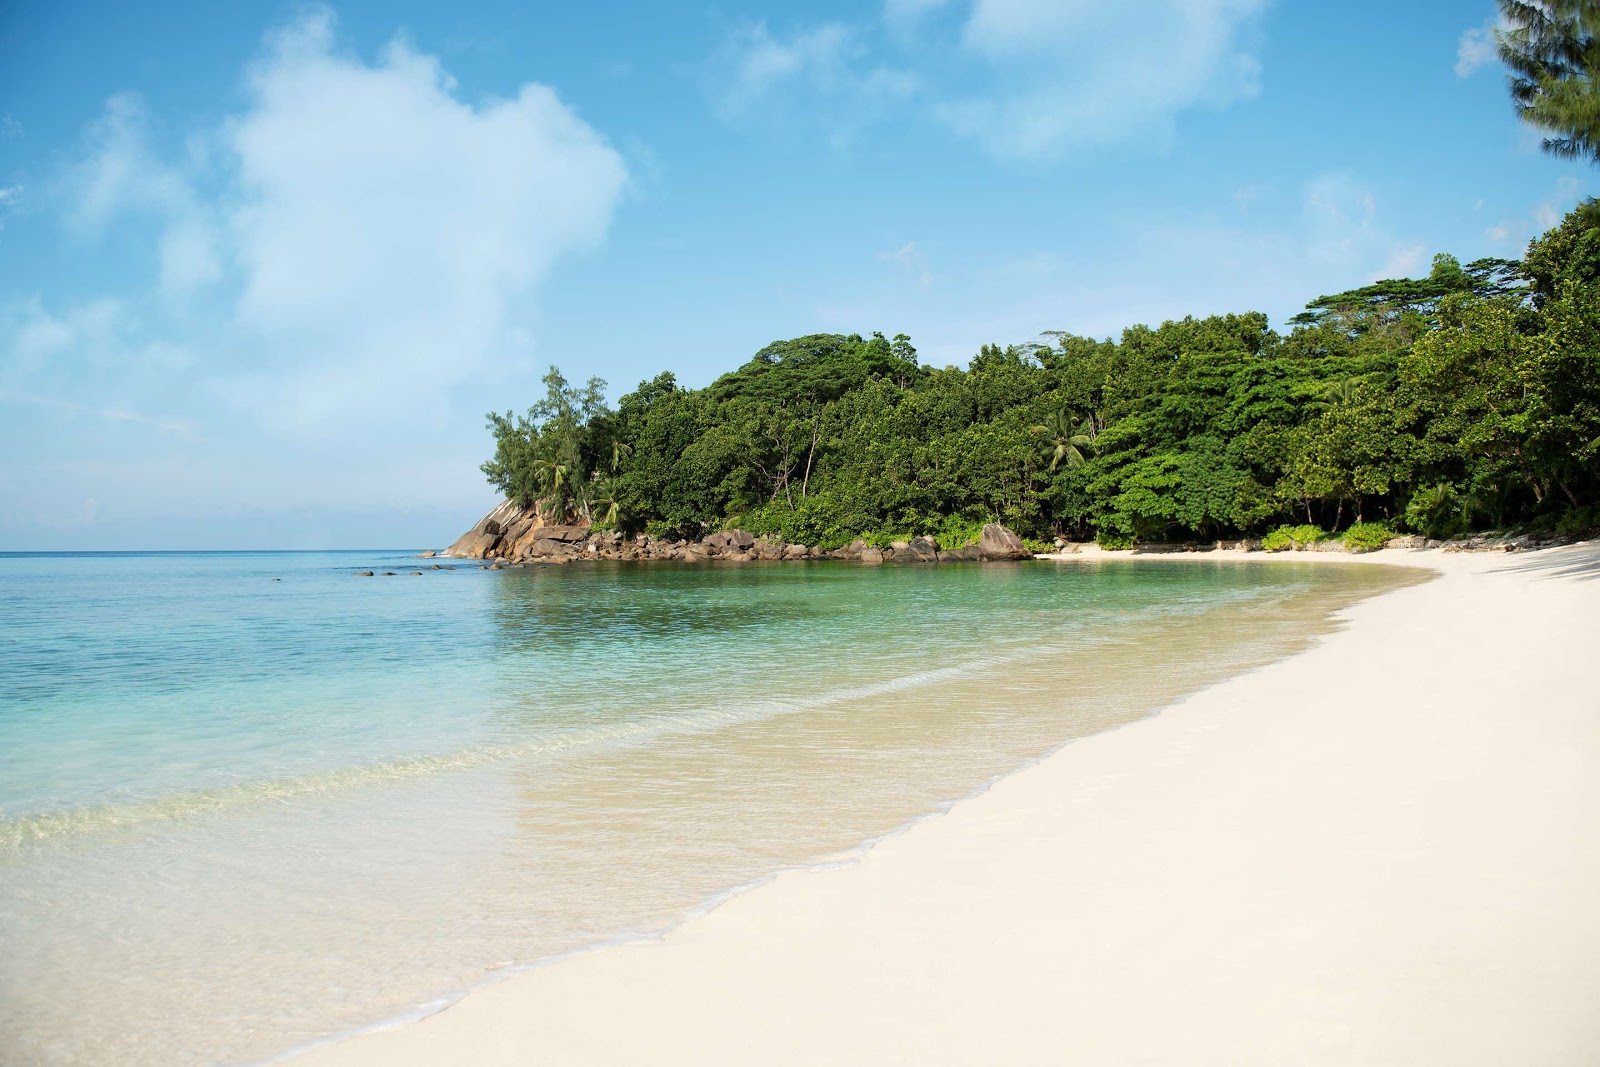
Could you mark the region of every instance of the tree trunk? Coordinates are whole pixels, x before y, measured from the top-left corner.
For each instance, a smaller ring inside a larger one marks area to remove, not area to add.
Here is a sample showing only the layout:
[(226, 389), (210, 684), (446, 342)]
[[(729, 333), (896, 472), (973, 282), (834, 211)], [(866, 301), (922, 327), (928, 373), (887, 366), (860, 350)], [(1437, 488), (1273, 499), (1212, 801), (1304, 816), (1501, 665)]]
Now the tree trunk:
[(807, 496), (809, 477), (816, 446), (818, 442), (820, 429), (820, 415), (814, 419), (813, 437), (808, 455), (802, 488), (802, 500)]

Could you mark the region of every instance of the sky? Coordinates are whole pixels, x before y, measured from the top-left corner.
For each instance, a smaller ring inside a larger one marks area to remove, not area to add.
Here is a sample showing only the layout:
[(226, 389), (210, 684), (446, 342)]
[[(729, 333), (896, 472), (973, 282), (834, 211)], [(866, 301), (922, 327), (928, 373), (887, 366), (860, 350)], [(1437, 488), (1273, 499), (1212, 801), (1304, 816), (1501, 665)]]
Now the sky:
[(0, 5), (0, 550), (442, 547), (496, 503), (478, 468), (490, 451), (483, 413), (527, 407), (552, 363), (571, 379), (605, 378), (613, 399), (663, 370), (702, 386), (773, 340), (817, 332), (910, 334), (925, 364), (962, 366), (984, 342), (1018, 343), (1055, 329), (1099, 337), (1185, 315), (1261, 310), (1281, 324), (1313, 297), (1378, 279), (1426, 273), (1433, 253), (1513, 257), (1595, 185), (1592, 170), (1549, 158), (1512, 113), (1493, 48), (1490, 0), (1315, 4), (1276, 0), (887, 0), (871, 3), (263, 3), (9, 1)]

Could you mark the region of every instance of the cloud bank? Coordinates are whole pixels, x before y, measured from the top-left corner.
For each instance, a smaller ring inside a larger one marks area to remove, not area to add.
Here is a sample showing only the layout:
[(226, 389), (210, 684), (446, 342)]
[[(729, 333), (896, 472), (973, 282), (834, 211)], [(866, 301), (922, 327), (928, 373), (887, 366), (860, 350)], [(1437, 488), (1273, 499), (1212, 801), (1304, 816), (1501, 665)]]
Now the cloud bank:
[(154, 221), (160, 295), (204, 301), (210, 317), (201, 331), (190, 321), (174, 344), (211, 353), (191, 370), (213, 386), (220, 400), (254, 412), (279, 429), (314, 431), (350, 417), (408, 417), (450, 383), (529, 354), (527, 319), (539, 285), (561, 257), (601, 241), (624, 188), (627, 173), (620, 155), (546, 86), (528, 83), (511, 99), (467, 103), (437, 59), (395, 39), (372, 64), (337, 50), (332, 16), (318, 11), (273, 34), (246, 78), (249, 105), (218, 128), (191, 133), (198, 150), (179, 160), (162, 160), (150, 146), (150, 116), (135, 94), (114, 95), (89, 133), (89, 152), (68, 176), (68, 226), (80, 240), (91, 241), (125, 215)]
[[(724, 117), (749, 115), (771, 100), (779, 84), (846, 125), (901, 101), (995, 157), (1018, 160), (1053, 159), (1082, 148), (1131, 141), (1163, 141), (1171, 137), (1177, 117), (1190, 110), (1227, 107), (1259, 93), (1258, 24), (1272, 0), (1155, 0), (1138, 6), (1092, 3), (1087, 0), (974, 0), (962, 5), (939, 0), (886, 0), (880, 25), (827, 23), (775, 37), (764, 23), (732, 32), (712, 65), (719, 107)], [(902, 45), (900, 64), (868, 63), (869, 43), (880, 30)]]

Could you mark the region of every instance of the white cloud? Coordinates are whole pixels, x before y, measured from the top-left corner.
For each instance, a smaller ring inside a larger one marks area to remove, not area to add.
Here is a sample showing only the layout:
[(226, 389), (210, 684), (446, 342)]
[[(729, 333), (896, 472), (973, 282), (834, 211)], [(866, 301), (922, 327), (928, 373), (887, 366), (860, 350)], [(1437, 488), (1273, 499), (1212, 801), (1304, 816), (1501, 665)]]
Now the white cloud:
[(1534, 205), (1520, 218), (1503, 218), (1484, 230), (1485, 237), (1499, 247), (1498, 251), (1519, 255), (1531, 239), (1558, 224), (1580, 199), (1581, 182), (1572, 176), (1561, 176), (1556, 182), (1551, 192)]
[(1469, 28), (1462, 33), (1458, 42), (1457, 57), (1454, 70), (1458, 77), (1467, 78), (1497, 60), (1497, 44), (1495, 35), (1497, 30), (1504, 31), (1511, 27), (1503, 18), (1497, 17), (1487, 21), (1482, 25)]
[(171, 296), (181, 296), (218, 279), (221, 273), (219, 238), (213, 213), (201, 202), (187, 174), (156, 159), (148, 143), (149, 118), (142, 99), (131, 93), (119, 93), (108, 100), (103, 115), (90, 129), (90, 151), (68, 180), (74, 199), (68, 221), (81, 238), (97, 236), (112, 218), (124, 213), (148, 214), (160, 220), (163, 230), (157, 249), (161, 290)]
[(621, 156), (543, 85), (526, 84), (513, 99), (464, 103), (438, 61), (396, 40), (373, 66), (333, 52), (331, 19), (325, 14), (306, 18), (278, 36), (250, 79), (251, 106), (228, 125), (224, 140), (237, 163), (239, 205), (228, 220), (243, 281), (238, 320), (276, 353), (274, 373), (248, 385), (275, 391), (290, 422), (322, 422), (352, 408), (390, 404), (397, 389), (415, 393), (483, 370), (519, 346), (524, 306), (559, 256), (595, 245), (604, 235), (627, 178)]
[(1316, 267), (1323, 278), (1353, 279), (1359, 277), (1369, 282), (1384, 279), (1414, 277), (1427, 271), (1429, 250), (1424, 243), (1397, 238), (1381, 221), (1377, 200), (1372, 190), (1347, 173), (1328, 173), (1313, 179), (1305, 185), (1303, 226), (1304, 242), (1300, 254)]
[(743, 25), (728, 36), (714, 64), (714, 93), (719, 111), (726, 120), (736, 121), (766, 107), (797, 107), (796, 95), (826, 100), (843, 107), (839, 115), (841, 128), (854, 127), (885, 101), (906, 98), (916, 90), (916, 80), (907, 72), (866, 61), (866, 49), (856, 30), (836, 21), (797, 31), (786, 38), (774, 35), (764, 21)]
[(167, 417), (149, 415), (138, 412), (114, 408), (103, 408), (55, 398), (38, 396), (0, 388), (0, 404), (11, 403), (40, 407), (70, 414), (83, 414), (99, 419), (143, 425), (186, 438), (193, 437), (193, 426), (185, 420)]
[[(439, 406), (442, 392), (471, 375), (528, 362), (531, 301), (557, 259), (601, 240), (627, 181), (621, 156), (545, 86), (528, 83), (509, 99), (467, 103), (438, 61), (397, 39), (372, 64), (335, 50), (332, 16), (316, 11), (273, 36), (247, 79), (247, 106), (220, 127), (193, 135), (181, 161), (167, 162), (151, 147), (151, 118), (136, 96), (114, 96), (90, 135), (90, 152), (69, 178), (75, 200), (68, 221), (81, 239), (92, 240), (124, 213), (156, 218), (162, 291), (182, 294), (216, 281), (203, 323), (168, 322), (169, 329), (203, 329), (206, 362), (195, 370), (211, 397), (292, 432), (329, 430), (350, 419), (404, 421)], [(160, 315), (134, 300), (117, 322), (131, 334), (156, 332)]]
[(907, 23), (912, 22), (946, 5), (949, 0), (884, 0), (884, 20), (894, 23)]
[(1249, 38), (1269, 0), (1162, 0), (1140, 5), (1111, 5), (1083, 0), (978, 0), (962, 33), (963, 49), (992, 66), (993, 83), (978, 93), (959, 94), (937, 110), (951, 127), (1001, 157), (1032, 158), (1056, 156), (1070, 149), (1138, 139), (1166, 140), (1178, 114), (1196, 108), (1226, 106), (1258, 94), (1260, 65)]
[(931, 281), (931, 275), (926, 257), (916, 241), (911, 241), (892, 251), (880, 253), (879, 259), (894, 264), (915, 278), (921, 286), (927, 287)]
[(1424, 244), (1405, 244), (1393, 249), (1384, 264), (1371, 274), (1369, 280), (1375, 282), (1381, 280), (1415, 278), (1425, 273), (1428, 262), (1428, 250)]
[(5, 217), (11, 212), (17, 210), (20, 203), (23, 190), (22, 186), (0, 186), (0, 229), (4, 229)]
[[(1177, 116), (1192, 109), (1226, 107), (1259, 93), (1260, 69), (1255, 40), (1259, 18), (1272, 0), (1151, 0), (1141, 5), (1118, 5), (1079, 0), (973, 0), (965, 20), (935, 23), (912, 44), (905, 31), (944, 0), (885, 0), (882, 25), (826, 23), (780, 38), (759, 22), (731, 36), (718, 60), (715, 96), (724, 118), (739, 118), (768, 107), (784, 91), (789, 112), (842, 128), (858, 127), (894, 105), (912, 103), (957, 134), (999, 157), (1026, 159), (1056, 157), (1074, 149), (1135, 140), (1162, 142), (1171, 136)], [(880, 43), (885, 31), (907, 56), (900, 67), (871, 62), (869, 44)]]
[(0, 385), (16, 389), (78, 386), (79, 392), (98, 388), (126, 395), (136, 382), (156, 379), (163, 375), (190, 371), (193, 363), (183, 347), (150, 335), (141, 325), (141, 316), (127, 302), (116, 298), (99, 298), (80, 303), (61, 313), (50, 312), (37, 300), (18, 302), (0, 313), (0, 335), (6, 338), (5, 360), (0, 362)]

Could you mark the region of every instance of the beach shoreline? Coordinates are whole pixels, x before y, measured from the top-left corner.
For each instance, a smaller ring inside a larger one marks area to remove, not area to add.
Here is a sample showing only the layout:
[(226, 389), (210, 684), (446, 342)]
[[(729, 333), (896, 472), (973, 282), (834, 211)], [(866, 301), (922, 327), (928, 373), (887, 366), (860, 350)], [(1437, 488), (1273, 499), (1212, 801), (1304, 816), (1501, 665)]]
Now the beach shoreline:
[[(562, 958), (481, 988), (428, 1018), (305, 1050), (295, 1064), (567, 1062), (818, 1062), (1364, 1062), (1495, 1062), (1562, 1063), (1600, 1048), (1600, 1027), (1571, 1012), (1600, 993), (1600, 923), (1575, 914), (1575, 902), (1600, 889), (1600, 844), (1579, 800), (1600, 802), (1599, 672), (1583, 657), (1585, 626), (1600, 598), (1600, 552), (1594, 544), (1524, 553), (1081, 553), (1046, 559), (1061, 564), (1120, 558), (1204, 561), (1283, 559), (1428, 568), (1440, 579), (1377, 596), (1341, 613), (1342, 628), (1298, 654), (1204, 690), (1152, 717), (1076, 741), (868, 849), (846, 867), (784, 872), (656, 938)], [(1565, 901), (1545, 923), (1568, 933), (1559, 983), (1512, 980), (1551, 962), (1543, 950), (1489, 949), (1531, 916), (1494, 893), (1462, 824), (1495, 822), (1478, 807), (1496, 795), (1531, 832), (1512, 903), (1538, 893)], [(1549, 705), (1551, 747), (1497, 705), (1495, 660), (1520, 676), (1515, 698)], [(1470, 944), (1489, 979), (1453, 979), (1394, 948)], [(1417, 902), (1453, 868), (1466, 872), (1451, 939), (1440, 939)], [(1342, 754), (1360, 789), (1305, 756), (1313, 739)], [(1460, 762), (1497, 769), (1507, 788), (1462, 789)], [(1185, 821), (1185, 806), (1198, 798), (1233, 815), (1225, 824)], [(1420, 806), (1439, 835), (1393, 833)], [(1426, 728), (1472, 720), (1475, 746)], [(1282, 841), (1280, 853), (1249, 849), (1231, 866), (1217, 860), (1259, 839)], [(1183, 887), (1210, 888), (1177, 919), (1171, 900)], [(1448, 840), (1435, 871), (1405, 860)], [(1164, 765), (1195, 780), (1187, 791), (1151, 770)], [(1443, 1007), (1409, 1004), (1419, 978)], [(1183, 1025), (1152, 1029), (1140, 1022), (1166, 1011)], [(1538, 1010), (1494, 1012), (1538, 992)], [(1273, 805), (1239, 804), (1274, 782)], [(1577, 866), (1564, 878), (1547, 870), (1558, 853)], [(1377, 855), (1400, 877), (1374, 884)], [(1546, 758), (1505, 765), (1519, 745)], [(1363, 747), (1390, 725), (1389, 749)], [(1562, 803), (1550, 808), (1548, 783), (1563, 782)], [(1420, 803), (1408, 777), (1431, 783)], [(1485, 618), (1517, 619), (1501, 634)], [(1360, 679), (1385, 680), (1375, 694)]]

